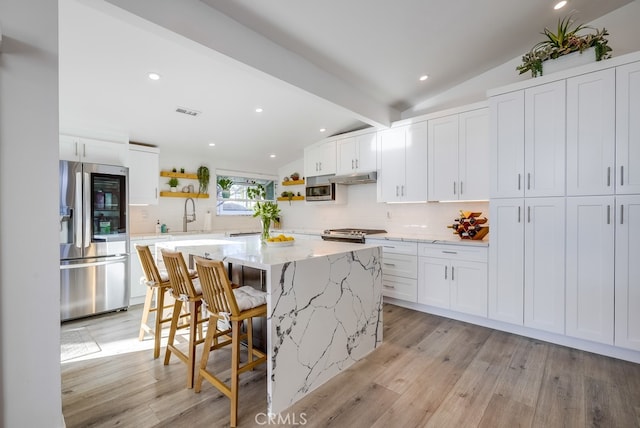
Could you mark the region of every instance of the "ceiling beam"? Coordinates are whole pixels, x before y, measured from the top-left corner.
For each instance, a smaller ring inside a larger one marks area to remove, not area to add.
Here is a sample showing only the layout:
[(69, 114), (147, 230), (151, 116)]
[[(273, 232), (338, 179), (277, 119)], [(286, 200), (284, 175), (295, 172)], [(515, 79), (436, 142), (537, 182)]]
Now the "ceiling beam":
[[(104, 0), (149, 22), (145, 25), (137, 21), (136, 25), (142, 25), (151, 31), (184, 43), (190, 42), (190, 47), (206, 51), (211, 55), (222, 55), (244, 66), (312, 94), (352, 113), (356, 119), (375, 127), (388, 127), (394, 121), (400, 118), (400, 112), (374, 99), (346, 82), (327, 72), (301, 56), (281, 46), (198, 0), (182, 0), (178, 2), (173, 0)], [(132, 17), (104, 4), (103, 0), (95, 0), (91, 2), (97, 8), (123, 19), (132, 21)]]

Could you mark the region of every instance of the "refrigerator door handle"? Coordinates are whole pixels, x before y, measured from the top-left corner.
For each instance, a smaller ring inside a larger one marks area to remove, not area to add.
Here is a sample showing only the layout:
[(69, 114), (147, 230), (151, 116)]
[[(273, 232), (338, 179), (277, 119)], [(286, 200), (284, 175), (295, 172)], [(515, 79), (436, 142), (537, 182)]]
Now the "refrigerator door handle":
[(91, 243), (92, 222), (91, 213), (91, 200), (90, 196), (91, 194), (90, 177), (90, 173), (83, 173), (84, 177), (83, 190), (84, 209), (83, 215), (84, 219), (83, 246), (84, 248), (88, 248)]
[(82, 248), (82, 217), (83, 219), (82, 210), (82, 184), (81, 173), (77, 171), (75, 186), (76, 184), (75, 195), (75, 208), (73, 214), (74, 215), (73, 222), (73, 242), (76, 248)]
[(127, 255), (122, 256), (110, 257), (101, 259), (97, 261), (89, 262), (73, 263), (69, 263), (61, 264), (60, 267), (61, 270), (74, 269), (80, 268), (107, 265), (119, 262), (127, 259)]

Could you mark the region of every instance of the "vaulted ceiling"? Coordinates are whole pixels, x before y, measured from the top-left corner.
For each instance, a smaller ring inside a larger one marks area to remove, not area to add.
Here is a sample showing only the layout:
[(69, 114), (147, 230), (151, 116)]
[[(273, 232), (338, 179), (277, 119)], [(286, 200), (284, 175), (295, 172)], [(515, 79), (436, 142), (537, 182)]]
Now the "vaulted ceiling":
[[(112, 135), (159, 146), (161, 150), (180, 151), (211, 160), (211, 164), (268, 172), (302, 156), (303, 147), (330, 135), (370, 126), (388, 126), (392, 121), (415, 114), (416, 108), (450, 88), (522, 55), (541, 39), (540, 30), (556, 25), (558, 18), (573, 13), (578, 22), (589, 22), (633, 0), (572, 0), (562, 11), (553, 11), (553, 1), (464, 0), (437, 2), (430, 0), (326, 0), (320, 1), (176, 0), (60, 0), (60, 119), (62, 132), (99, 136)], [(155, 82), (147, 78), (148, 72), (156, 72), (162, 77)], [(196, 116), (175, 112), (179, 108), (196, 111)], [(421, 82), (420, 75), (430, 76)]]

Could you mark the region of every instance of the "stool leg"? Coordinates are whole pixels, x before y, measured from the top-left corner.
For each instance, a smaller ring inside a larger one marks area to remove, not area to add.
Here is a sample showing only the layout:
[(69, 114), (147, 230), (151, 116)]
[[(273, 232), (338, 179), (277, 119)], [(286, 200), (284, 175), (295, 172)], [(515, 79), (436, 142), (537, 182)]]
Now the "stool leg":
[(232, 321), (232, 357), (231, 390), (231, 394), (230, 399), (231, 403), (230, 416), (230, 427), (237, 427), (238, 401), (238, 397), (240, 353), (240, 333), (241, 323), (238, 321)]
[(175, 301), (173, 310), (169, 336), (167, 344), (164, 362), (164, 365), (168, 365), (170, 360), (171, 352), (171, 347), (173, 346), (176, 333), (181, 310), (183, 302), (176, 299)]
[(198, 313), (201, 306), (201, 301), (198, 300), (189, 302), (191, 315), (190, 318), (189, 344), (188, 355), (188, 359), (187, 388), (192, 389), (194, 384), (195, 363), (196, 347), (196, 335), (199, 327), (201, 332), (202, 327), (198, 323), (199, 318)]
[(146, 330), (145, 332), (145, 327), (147, 324), (153, 296), (153, 288), (148, 286), (147, 288), (143, 310), (140, 328), (139, 335), (139, 341), (143, 341)]
[(160, 348), (162, 332), (162, 321), (164, 314), (164, 300), (166, 289), (159, 286), (156, 290), (156, 309), (155, 313), (156, 317), (155, 319), (154, 342), (154, 359), (158, 358), (160, 354)]

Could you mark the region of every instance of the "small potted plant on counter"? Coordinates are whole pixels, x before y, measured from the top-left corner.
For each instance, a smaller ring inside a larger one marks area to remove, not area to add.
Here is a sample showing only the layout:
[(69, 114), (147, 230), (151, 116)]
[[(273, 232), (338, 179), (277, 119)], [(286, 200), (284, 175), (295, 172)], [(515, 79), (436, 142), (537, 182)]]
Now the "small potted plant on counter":
[(168, 183), (171, 189), (171, 192), (175, 192), (178, 190), (176, 189), (179, 183), (179, 180), (175, 177), (173, 177), (169, 179)]

